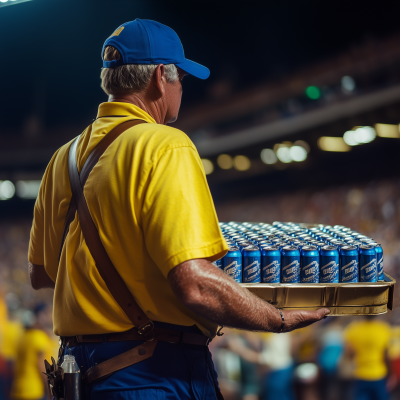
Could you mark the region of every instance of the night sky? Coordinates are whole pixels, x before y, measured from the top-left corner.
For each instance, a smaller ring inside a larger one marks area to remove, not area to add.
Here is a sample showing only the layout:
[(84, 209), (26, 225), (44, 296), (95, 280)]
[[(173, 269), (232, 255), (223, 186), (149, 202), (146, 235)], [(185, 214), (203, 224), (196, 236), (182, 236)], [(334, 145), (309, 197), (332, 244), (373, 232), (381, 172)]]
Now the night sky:
[(399, 30), (399, 14), (394, 1), (373, 2), (374, 7), (370, 7), (371, 2), (319, 2), (295, 1), (279, 2), (243, 1), (239, 2), (211, 1), (192, 2), (188, 1), (80, 0), (34, 0), (29, 2), (0, 9), (1, 95), (1, 117), (0, 134), (11, 128), (18, 131), (28, 116), (36, 112), (43, 114), (45, 126), (50, 128), (66, 122), (87, 125), (94, 118), (98, 104), (107, 99), (99, 87), (101, 62), (100, 54), (103, 42), (120, 24), (136, 18), (153, 19), (172, 27), (183, 41), (186, 57), (210, 67), (211, 76), (207, 82), (191, 78), (185, 80), (183, 108), (205, 100), (213, 83), (228, 76), (233, 83), (234, 89), (238, 90), (288, 74), (293, 70), (335, 55), (371, 37), (385, 37)]

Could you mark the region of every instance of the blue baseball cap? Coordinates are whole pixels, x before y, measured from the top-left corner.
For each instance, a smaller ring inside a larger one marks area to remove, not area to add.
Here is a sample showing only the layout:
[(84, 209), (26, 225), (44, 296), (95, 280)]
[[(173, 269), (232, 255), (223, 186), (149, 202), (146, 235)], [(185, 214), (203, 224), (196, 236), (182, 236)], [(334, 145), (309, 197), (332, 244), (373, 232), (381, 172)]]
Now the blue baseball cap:
[[(211, 73), (208, 68), (195, 62), (185, 58), (182, 44), (176, 32), (170, 28), (156, 21), (136, 19), (120, 26), (105, 42), (102, 50), (103, 68), (114, 68), (122, 65), (131, 64), (174, 64), (187, 73), (201, 79), (207, 79)], [(104, 51), (107, 46), (113, 46), (121, 53), (121, 60), (104, 61)]]

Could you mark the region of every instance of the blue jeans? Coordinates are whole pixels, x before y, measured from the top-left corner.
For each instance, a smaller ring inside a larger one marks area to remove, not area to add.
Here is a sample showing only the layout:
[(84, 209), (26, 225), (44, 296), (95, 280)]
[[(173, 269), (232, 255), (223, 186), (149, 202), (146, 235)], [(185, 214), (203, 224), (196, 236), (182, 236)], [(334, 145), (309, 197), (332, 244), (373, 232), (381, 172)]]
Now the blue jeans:
[[(182, 344), (174, 344), (160, 341), (157, 345), (153, 357), (119, 371), (106, 378), (97, 381), (83, 388), (84, 400), (159, 400), (180, 399), (213, 400), (217, 399), (214, 382), (217, 386), (217, 377), (208, 347), (202, 346)], [(82, 373), (95, 365), (120, 354), (140, 344), (140, 340), (120, 342), (84, 343), (71, 349), (71, 354), (75, 356)], [(158, 326), (198, 333), (197, 327), (186, 327), (160, 323), (154, 323)]]
[(386, 379), (381, 379), (383, 380), (371, 381), (359, 380), (355, 380), (354, 385), (354, 400), (389, 400), (389, 395), (386, 388)]

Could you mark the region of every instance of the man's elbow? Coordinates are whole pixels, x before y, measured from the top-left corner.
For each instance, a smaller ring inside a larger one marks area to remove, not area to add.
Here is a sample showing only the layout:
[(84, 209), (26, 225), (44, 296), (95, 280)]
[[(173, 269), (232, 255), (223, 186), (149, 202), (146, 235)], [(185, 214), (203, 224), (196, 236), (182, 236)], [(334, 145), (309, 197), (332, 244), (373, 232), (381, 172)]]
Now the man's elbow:
[(192, 272), (190, 266), (181, 264), (181, 265), (176, 267), (169, 273), (168, 278), (170, 284), (173, 291), (176, 296), (183, 304), (189, 308), (193, 308), (202, 303), (203, 299), (201, 287), (201, 279), (194, 279), (193, 274), (190, 278), (190, 274), (187, 272)]

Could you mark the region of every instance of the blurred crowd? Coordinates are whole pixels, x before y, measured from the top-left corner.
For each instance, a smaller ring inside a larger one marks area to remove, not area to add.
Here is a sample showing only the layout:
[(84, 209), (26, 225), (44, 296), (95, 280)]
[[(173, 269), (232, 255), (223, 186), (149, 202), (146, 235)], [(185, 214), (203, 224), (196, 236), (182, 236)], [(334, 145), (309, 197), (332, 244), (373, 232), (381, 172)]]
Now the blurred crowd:
[[(387, 399), (384, 394), (390, 392), (391, 399), (400, 399), (400, 320), (399, 291), (395, 289), (394, 311), (378, 317), (330, 317), (310, 327), (288, 334), (265, 334), (224, 329), (224, 336), (212, 340), (211, 347), (222, 390), (226, 400), (280, 399), (285, 400), (339, 400)], [(57, 340), (51, 332), (51, 312), (52, 290), (32, 291), (27, 271), (27, 252), (31, 220), (0, 222), (0, 399), (37, 400), (47, 397), (42, 373), (43, 359), (57, 355)], [(286, 221), (345, 225), (377, 240), (384, 249), (384, 270), (396, 279), (400, 279), (398, 243), (400, 239), (400, 180), (373, 181), (363, 186), (334, 187), (316, 192), (302, 191), (216, 205), (220, 221), (240, 221), (261, 222)]]

